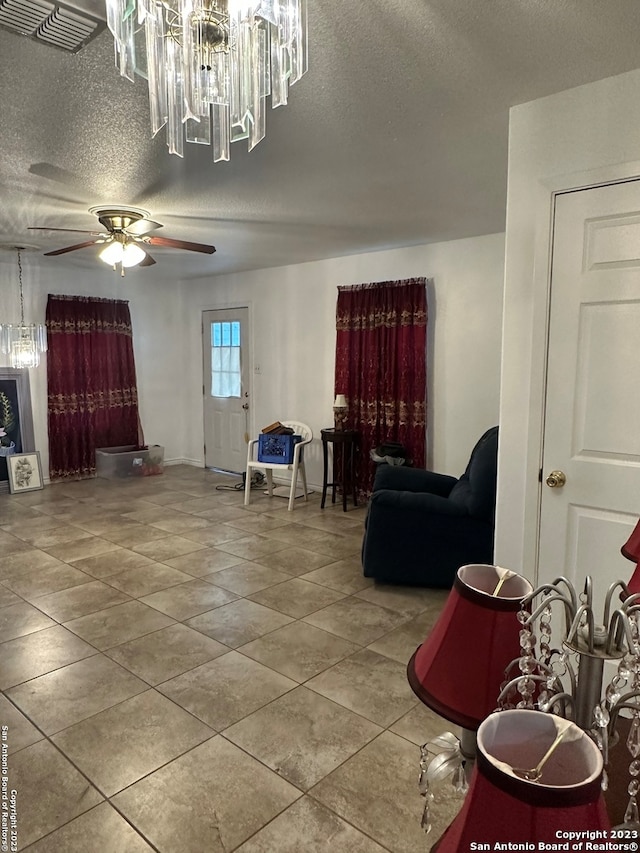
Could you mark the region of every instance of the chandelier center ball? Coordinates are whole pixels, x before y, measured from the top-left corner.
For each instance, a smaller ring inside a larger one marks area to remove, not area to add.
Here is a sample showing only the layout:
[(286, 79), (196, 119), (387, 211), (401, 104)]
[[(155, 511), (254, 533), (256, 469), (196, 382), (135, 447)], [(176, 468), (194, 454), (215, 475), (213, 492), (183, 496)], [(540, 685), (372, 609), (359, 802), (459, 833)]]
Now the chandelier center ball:
[(207, 16), (197, 20), (202, 45), (205, 49), (213, 51), (226, 48), (228, 38), (227, 29), (212, 17)]

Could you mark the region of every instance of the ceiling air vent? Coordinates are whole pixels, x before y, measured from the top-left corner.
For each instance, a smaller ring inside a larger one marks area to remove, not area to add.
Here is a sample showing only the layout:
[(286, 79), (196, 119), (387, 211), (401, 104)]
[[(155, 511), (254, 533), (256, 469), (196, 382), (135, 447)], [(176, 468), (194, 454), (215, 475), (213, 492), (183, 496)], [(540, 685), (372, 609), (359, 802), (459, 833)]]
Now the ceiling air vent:
[(104, 28), (104, 21), (92, 16), (81, 10), (45, 0), (0, 0), (0, 26), (4, 28), (38, 40), (71, 53), (78, 51)]

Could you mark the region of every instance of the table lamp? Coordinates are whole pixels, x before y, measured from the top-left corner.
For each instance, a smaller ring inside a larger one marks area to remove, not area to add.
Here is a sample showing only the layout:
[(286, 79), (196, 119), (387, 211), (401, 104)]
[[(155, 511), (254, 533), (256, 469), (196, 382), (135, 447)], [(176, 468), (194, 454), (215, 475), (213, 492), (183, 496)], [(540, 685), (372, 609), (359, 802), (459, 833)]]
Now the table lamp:
[(534, 590), (525, 578), (507, 569), (490, 565), (474, 564), (461, 567), (458, 571), (450, 594), (439, 618), (428, 637), (416, 651), (409, 662), (407, 672), (409, 683), (420, 700), (441, 716), (466, 729), (475, 731), (488, 714), (494, 711), (507, 665), (520, 656), (518, 612), (523, 598)]
[[(432, 849), (432, 853), (456, 853), (476, 849), (496, 849), (496, 842), (510, 842), (515, 849), (543, 849), (539, 843), (550, 845), (548, 849), (562, 849), (560, 840), (579, 837), (606, 838), (610, 825), (601, 790), (603, 763), (599, 749), (585, 732), (576, 724), (551, 714), (519, 709), (492, 713), (480, 726), (477, 733), (478, 753), (469, 791), (461, 811)], [(525, 848), (524, 843), (536, 843)], [(584, 832), (581, 836), (568, 834)]]
[(346, 397), (344, 394), (337, 394), (333, 405), (334, 415), (334, 423), (336, 431), (343, 431), (348, 409)]
[(522, 606), (522, 598), (531, 593), (533, 588), (525, 578), (508, 569), (486, 564), (469, 564), (459, 569), (443, 611), (428, 637), (410, 659), (407, 669), (408, 682), (420, 700), (439, 715), (461, 727), (460, 739), (449, 732), (423, 745), (421, 749), (419, 788), (425, 799), (422, 826), (429, 833), (431, 826), (431, 812), (434, 801), (434, 790), (438, 783), (450, 776), (454, 790), (458, 793), (465, 793), (476, 753), (476, 731), (484, 719), (495, 709), (507, 667), (520, 656), (519, 625), (517, 615)]

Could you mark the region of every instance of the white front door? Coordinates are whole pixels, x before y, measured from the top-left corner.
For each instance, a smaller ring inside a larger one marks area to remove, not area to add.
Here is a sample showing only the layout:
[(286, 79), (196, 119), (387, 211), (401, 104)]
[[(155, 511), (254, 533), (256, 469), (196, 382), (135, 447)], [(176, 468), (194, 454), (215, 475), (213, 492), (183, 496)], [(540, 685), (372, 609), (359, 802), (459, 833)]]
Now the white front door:
[(245, 471), (249, 423), (248, 308), (203, 311), (203, 345), (205, 466), (239, 473)]
[[(592, 575), (597, 599), (601, 601), (607, 586), (617, 579), (629, 580), (634, 567), (619, 552), (640, 515), (640, 275), (640, 181), (630, 182), (564, 194), (557, 196), (553, 246), (546, 406), (545, 411), (539, 547), (539, 581), (548, 581), (565, 574), (581, 591), (585, 576)], [(566, 484), (552, 487), (546, 482), (555, 470), (566, 476)]]

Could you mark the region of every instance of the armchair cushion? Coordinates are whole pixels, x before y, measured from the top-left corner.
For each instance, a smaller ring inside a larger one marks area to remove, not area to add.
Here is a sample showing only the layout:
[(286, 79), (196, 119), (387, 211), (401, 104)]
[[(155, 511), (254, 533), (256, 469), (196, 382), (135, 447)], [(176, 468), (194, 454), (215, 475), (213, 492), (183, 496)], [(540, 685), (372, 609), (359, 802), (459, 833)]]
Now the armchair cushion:
[(444, 497), (448, 496), (458, 480), (454, 477), (416, 468), (409, 468), (380, 464), (377, 469), (374, 480), (373, 494), (384, 489), (401, 490), (418, 493), (427, 492)]
[(468, 515), (465, 508), (445, 497), (427, 492), (396, 491), (386, 489), (372, 494), (371, 505), (375, 504), (377, 508), (387, 508), (402, 511), (420, 513), (439, 513), (459, 517)]

